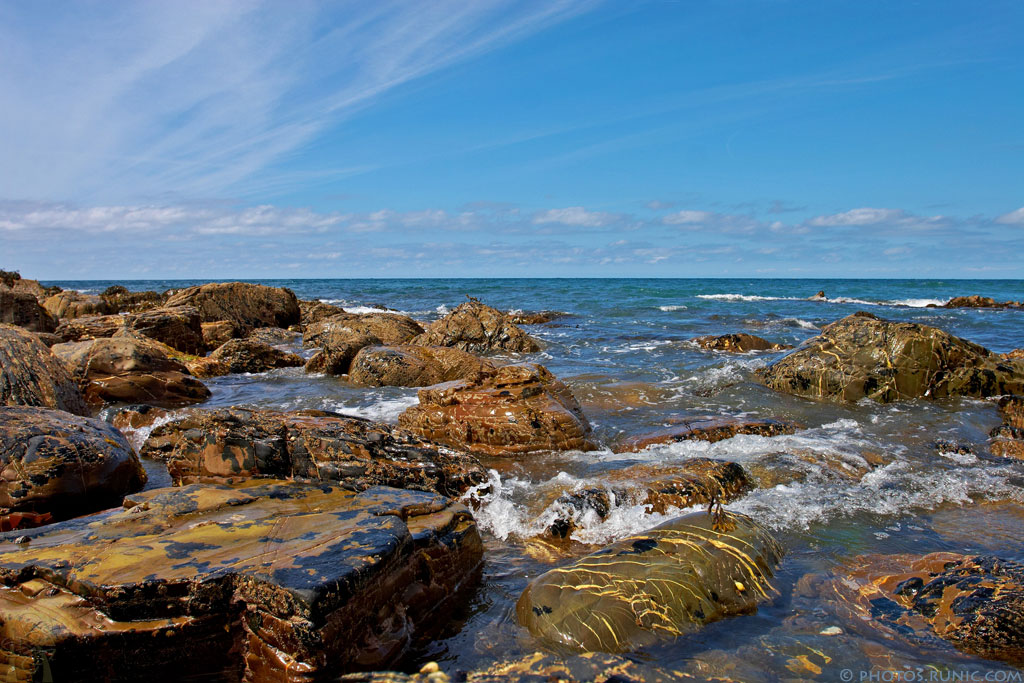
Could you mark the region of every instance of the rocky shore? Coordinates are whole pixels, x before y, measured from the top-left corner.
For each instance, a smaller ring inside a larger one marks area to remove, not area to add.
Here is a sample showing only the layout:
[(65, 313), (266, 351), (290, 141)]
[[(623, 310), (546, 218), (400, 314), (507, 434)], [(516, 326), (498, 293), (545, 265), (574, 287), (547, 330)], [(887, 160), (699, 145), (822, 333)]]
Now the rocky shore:
[[(416, 659), (433, 637), (458, 626), (456, 615), (469, 610), (490, 550), (476, 516), (501, 474), (566, 453), (577, 459), (638, 458), (595, 480), (571, 481), (533, 496), (529, 511), (536, 533), (519, 541), (549, 569), (534, 577), (517, 598), (515, 624), (538, 654), (460, 672), (464, 680), (696, 680), (694, 672), (670, 671), (622, 657), (779, 603), (776, 576), (785, 563), (783, 542), (755, 515), (725, 509), (751, 492), (800, 482), (799, 463), (812, 461), (839, 477), (863, 477), (892, 459), (855, 463), (781, 446), (776, 458), (750, 463), (703, 455), (673, 462), (652, 455), (683, 443), (706, 449), (729, 440), (787, 438), (807, 428), (787, 416), (672, 414), (659, 429), (607, 436), (597, 431), (574, 388), (542, 365), (545, 342), (520, 326), (559, 324), (559, 312), (505, 312), (472, 298), (428, 323), (394, 310), (354, 313), (321, 301), (301, 301), (290, 289), (245, 283), (212, 283), (164, 292), (134, 292), (114, 286), (99, 294), (60, 291), (0, 270), (0, 663), (14, 680), (89, 680), (447, 680), (454, 673)], [(1014, 353), (999, 354), (938, 328), (859, 312), (831, 322), (797, 347), (726, 329), (687, 341), (706, 351), (771, 355), (754, 373), (759, 390), (825, 406), (866, 401), (880, 405), (959, 400), (992, 401), (1002, 422), (990, 430), (984, 456), (998, 462), (1024, 458), (1024, 360)], [(804, 580), (803, 599), (834, 603), (880, 639), (937, 640), (973, 656), (1024, 665), (1024, 573), (1016, 559), (967, 552), (865, 557)], [(207, 406), (212, 379), (287, 370), (355, 388), (416, 387), (416, 399), (390, 424), (326, 410)], [(651, 518), (648, 530), (601, 544), (577, 536), (582, 527), (608, 521), (627, 503)], [(1012, 309), (1021, 305), (965, 296), (951, 306)], [(164, 467), (171, 485), (146, 488), (148, 468)]]

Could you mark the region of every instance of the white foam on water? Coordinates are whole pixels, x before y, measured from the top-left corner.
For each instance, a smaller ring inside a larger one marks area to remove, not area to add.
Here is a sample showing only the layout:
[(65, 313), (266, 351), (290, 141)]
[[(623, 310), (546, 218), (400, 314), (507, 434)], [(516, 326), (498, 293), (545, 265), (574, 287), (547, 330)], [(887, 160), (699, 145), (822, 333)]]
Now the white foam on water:
[(418, 397), (415, 395), (392, 398), (385, 398), (368, 405), (356, 406), (346, 404), (339, 401), (328, 402), (328, 410), (358, 417), (362, 417), (378, 422), (395, 423), (400, 415), (408, 408), (418, 404)]
[(709, 300), (730, 301), (742, 301), (746, 302), (763, 301), (788, 300), (799, 301), (804, 299), (793, 297), (782, 297), (738, 294), (732, 293), (696, 295), (697, 298)]
[(922, 298), (920, 299), (908, 299), (896, 300), (885, 302), (887, 305), (896, 306), (901, 306), (917, 308), (924, 308), (930, 305), (939, 306), (944, 306), (950, 299), (940, 299)]
[(783, 318), (780, 322), (789, 324), (804, 329), (819, 330), (818, 326), (808, 321), (797, 318)]
[(687, 310), (687, 306), (679, 304), (680, 305), (666, 305), (658, 306), (658, 309), (664, 312), (671, 312), (683, 310)]
[(408, 312), (395, 310), (386, 310), (381, 308), (357, 305), (358, 306), (343, 306), (343, 310), (347, 313), (359, 315), (374, 313), (381, 313), (385, 314), (409, 316), (412, 315)]
[[(750, 357), (748, 358), (735, 358), (721, 365), (701, 369), (695, 374), (685, 377), (682, 381), (687, 385), (699, 391), (711, 390), (724, 385), (737, 383), (744, 380), (751, 371), (764, 366), (767, 362), (762, 358)], [(734, 358), (737, 354), (730, 354)]]
[(446, 305), (442, 304), (435, 308), (436, 313), (442, 316), (446, 315), (450, 313), (450, 309)]
[(128, 441), (137, 452), (140, 452), (143, 445), (153, 431), (160, 426), (178, 421), (184, 418), (188, 412), (172, 412), (158, 418), (150, 425), (138, 428), (126, 427), (120, 430)]

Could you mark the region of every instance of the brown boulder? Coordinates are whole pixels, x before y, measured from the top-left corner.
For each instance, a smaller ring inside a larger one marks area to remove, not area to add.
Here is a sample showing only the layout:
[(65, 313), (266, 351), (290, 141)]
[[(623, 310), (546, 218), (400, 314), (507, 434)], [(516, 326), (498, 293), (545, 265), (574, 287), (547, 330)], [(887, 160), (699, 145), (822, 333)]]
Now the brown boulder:
[(407, 316), (390, 313), (349, 314), (343, 313), (311, 324), (306, 328), (303, 339), (303, 347), (308, 348), (319, 347), (326, 348), (333, 345), (338, 345), (356, 337), (368, 337), (376, 339), (378, 344), (391, 345), (404, 344), (423, 332), (423, 327)]
[(13, 290), (0, 284), (0, 323), (15, 325), (36, 333), (51, 333), (56, 328), (56, 324), (50, 315), (39, 303), (35, 296), (28, 292)]
[(939, 399), (952, 396), (983, 397), (1024, 392), (1024, 361), (1005, 359), (980, 346), (956, 337), (936, 328), (912, 323), (891, 322), (861, 311), (824, 327), (820, 335), (805, 342), (799, 348), (756, 372), (759, 379), (772, 389), (806, 397), (853, 401), (866, 397), (881, 402), (918, 398)]
[(494, 369), (493, 363), (456, 348), (407, 345), (394, 346), (368, 346), (361, 349), (352, 361), (349, 370), (349, 380), (354, 383), (369, 386), (397, 386), (416, 387), (475, 377), (481, 371)]
[(105, 315), (115, 312), (101, 296), (83, 294), (73, 290), (65, 290), (45, 300), (43, 305), (47, 312), (56, 319), (65, 320), (88, 316)]
[(0, 324), (0, 405), (14, 405), (48, 407), (80, 415), (88, 415), (89, 411), (77, 385), (65, 367), (35, 335), (17, 327)]
[(1024, 359), (1024, 348), (1018, 348), (1004, 354), (1002, 354), (1003, 358), (1010, 360)]
[(324, 339), (324, 345), (321, 350), (309, 359), (305, 366), (305, 373), (319, 373), (338, 376), (348, 373), (352, 361), (362, 348), (380, 343), (377, 338), (365, 335), (358, 335), (346, 336), (342, 333)]
[(1006, 396), (999, 399), (999, 411), (1004, 423), (994, 428), (990, 433), (991, 440), (989, 444), (990, 452), (994, 455), (1001, 457), (1009, 457), (1024, 459), (1024, 397), (1016, 396)]
[(535, 352), (540, 350), (540, 344), (511, 321), (508, 315), (474, 300), (462, 304), (442, 318), (429, 325), (424, 332), (409, 343), (425, 346), (445, 346), (458, 348), (472, 353), (484, 353), (496, 351)]
[(590, 439), (590, 426), (577, 401), (568, 388), (540, 364), (508, 365), (479, 373), (475, 379), (448, 383), (419, 390), (419, 405), (408, 408), (399, 418), (399, 426), (427, 439), (476, 453), (501, 456), (548, 450), (591, 450), (596, 448)]
[(539, 311), (535, 312), (516, 310), (511, 310), (507, 314), (511, 322), (517, 325), (529, 325), (544, 324), (552, 321), (558, 318), (567, 316), (567, 313), (556, 311)]
[(201, 323), (201, 333), (206, 348), (214, 349), (231, 340), (240, 336), (239, 330), (236, 324), (231, 321), (223, 320), (214, 322), (205, 322)]
[(141, 488), (146, 483), (146, 476), (134, 451), (119, 431), (101, 420), (76, 416), (66, 412), (36, 407), (0, 407), (0, 520), (13, 513), (28, 512), (48, 516), (53, 519), (66, 519), (119, 505), (124, 495)]
[(187, 368), (177, 361), (169, 358), (161, 346), (143, 337), (120, 336), (54, 345), (51, 351), (64, 362), (78, 382), (88, 403), (95, 404), (124, 402), (133, 403), (141, 402), (164, 406), (186, 405), (203, 401), (210, 397), (210, 392), (203, 384), (188, 374)]
[(54, 680), (99, 681), (310, 681), (333, 680), (345, 672), (396, 665), (415, 643), (436, 633), (468, 597), (482, 559), (482, 543), (476, 526), (465, 508), (435, 494), (379, 488), (357, 494), (335, 485), (267, 481), (236, 488), (212, 485), (157, 489), (129, 496), (122, 507), (86, 520), (51, 525), (44, 530), (28, 532), (30, 543), (14, 544), (9, 533), (0, 544), (0, 612), (3, 616), (3, 654), (13, 680), (31, 680), (42, 670)]
[(192, 306), (159, 308), (131, 314), (84, 317), (62, 322), (55, 332), (66, 341), (78, 341), (111, 337), (123, 329), (133, 330), (162, 343), (166, 344), (184, 353), (195, 354), (203, 352), (206, 348), (199, 319), (198, 311)]
[(767, 419), (761, 420), (714, 416), (698, 416), (684, 418), (676, 424), (654, 432), (628, 437), (618, 444), (614, 449), (617, 453), (640, 451), (653, 445), (692, 440), (715, 442), (743, 434), (750, 434), (768, 437), (794, 433), (797, 426), (793, 423)]
[(290, 289), (239, 282), (213, 283), (186, 288), (169, 294), (165, 306), (195, 306), (202, 322), (213, 322), (227, 320), (234, 322), (242, 332), (256, 328), (269, 326), (286, 328), (300, 321), (300, 312), (297, 299)]
[(775, 343), (756, 336), (744, 333), (735, 333), (716, 336), (705, 336), (697, 337), (691, 340), (703, 349), (739, 353), (744, 353), (754, 351), (774, 351), (792, 349), (791, 345)]
[(318, 301), (300, 300), (298, 302), (300, 309), (300, 324), (303, 329), (312, 324), (337, 315), (346, 314), (342, 308), (329, 304)]
[(297, 477), (322, 481), (342, 482), (346, 488), (360, 490), (379, 485), (432, 491), (457, 497), (469, 488), (486, 480), (486, 473), (475, 459), (463, 453), (429, 442), (390, 426), (359, 418), (313, 410), (290, 412), (231, 408), (190, 411), (183, 419), (155, 428), (141, 450), (144, 456), (166, 461), (173, 480), (176, 484), (210, 480), (257, 477)]
[(302, 366), (305, 362), (300, 356), (273, 348), (267, 344), (249, 339), (234, 339), (225, 343), (210, 354), (210, 359), (225, 365), (230, 373), (261, 373), (275, 368), (292, 367)]
[(105, 290), (100, 296), (110, 307), (113, 312), (139, 312), (161, 307), (164, 299), (163, 294), (153, 291), (147, 291), (133, 292), (120, 285), (113, 285)]
[(1021, 302), (1008, 301), (1004, 302), (997, 302), (993, 298), (976, 295), (955, 297), (950, 300), (943, 306), (947, 308), (1018, 308), (1024, 306)]
[(246, 338), (250, 340), (263, 343), (272, 346), (289, 346), (299, 344), (302, 338), (301, 333), (292, 330), (273, 327), (263, 327), (252, 330)]
[(0, 270), (0, 287), (6, 287), (15, 292), (32, 294), (40, 305), (48, 298), (62, 291), (60, 287), (55, 286), (47, 287), (43, 287), (38, 281), (24, 278), (17, 272), (4, 271)]

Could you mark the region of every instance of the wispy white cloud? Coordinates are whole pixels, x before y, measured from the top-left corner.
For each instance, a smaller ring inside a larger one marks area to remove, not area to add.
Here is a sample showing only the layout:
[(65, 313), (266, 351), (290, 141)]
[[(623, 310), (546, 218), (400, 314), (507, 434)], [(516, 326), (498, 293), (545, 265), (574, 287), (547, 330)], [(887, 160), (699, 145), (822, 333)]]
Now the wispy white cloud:
[(668, 225), (678, 225), (699, 224), (706, 223), (715, 216), (711, 212), (692, 210), (682, 210), (662, 217), (662, 222)]
[(1024, 225), (1024, 206), (1016, 210), (1000, 216), (995, 219), (995, 222), (999, 224), (1010, 225)]
[(809, 224), (815, 226), (865, 226), (901, 220), (906, 215), (904, 211), (899, 209), (871, 208), (858, 208), (830, 215), (821, 215), (808, 220)]
[(610, 225), (619, 218), (616, 214), (594, 211), (589, 211), (579, 205), (571, 207), (551, 209), (537, 213), (532, 220), (533, 224), (557, 223), (569, 226), (584, 227), (604, 227)]

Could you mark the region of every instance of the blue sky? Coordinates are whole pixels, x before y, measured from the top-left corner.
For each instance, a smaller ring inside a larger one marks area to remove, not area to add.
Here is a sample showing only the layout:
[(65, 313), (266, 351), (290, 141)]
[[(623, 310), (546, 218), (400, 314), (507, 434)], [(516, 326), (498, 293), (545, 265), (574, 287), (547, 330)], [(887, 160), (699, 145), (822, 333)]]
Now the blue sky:
[(983, 2), (803, 2), (772, 0), (565, 2), (264, 2), (0, 2), (0, 266), (42, 279), (485, 276), (846, 277), (1024, 277), (1024, 3), (1014, 0)]

